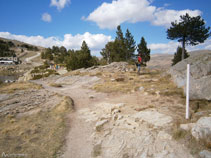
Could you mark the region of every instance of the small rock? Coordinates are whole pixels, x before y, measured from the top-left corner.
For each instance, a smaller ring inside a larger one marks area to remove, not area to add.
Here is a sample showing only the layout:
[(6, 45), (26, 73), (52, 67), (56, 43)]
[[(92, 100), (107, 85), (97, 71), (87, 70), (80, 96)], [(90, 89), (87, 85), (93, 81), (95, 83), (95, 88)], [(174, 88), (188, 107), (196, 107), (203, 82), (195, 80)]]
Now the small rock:
[(146, 93), (145, 91), (144, 95), (148, 95), (147, 91)]
[(111, 81), (114, 82), (116, 80), (112, 78)]
[(160, 95), (160, 91), (156, 91), (156, 93), (155, 91), (156, 95)]
[(167, 133), (163, 131), (161, 131), (159, 132), (157, 137), (159, 137), (161, 139), (167, 140), (171, 140), (172, 138), (172, 136)]
[(134, 93), (135, 91), (136, 90), (131, 90), (131, 93)]
[(112, 120), (115, 121), (118, 119), (118, 114), (114, 114)]
[(144, 87), (140, 87), (139, 90), (139, 91), (143, 91), (144, 89)]
[(113, 114), (120, 113), (122, 111), (118, 109), (114, 109), (112, 113)]
[(206, 150), (204, 150), (199, 153), (200, 158), (211, 158), (211, 152)]
[(180, 128), (186, 131), (190, 131), (193, 127), (195, 124), (196, 123), (191, 123), (187, 124), (180, 124)]
[(130, 68), (129, 70), (130, 72), (135, 71), (134, 69)]
[(107, 120), (103, 120), (98, 122), (97, 121), (95, 128), (97, 132), (98, 130), (98, 132), (102, 129), (103, 125), (107, 123), (109, 121)]
[(115, 79), (117, 82), (123, 82), (125, 79), (123, 77), (120, 77)]
[(94, 96), (92, 95), (89, 96), (90, 99), (94, 99)]

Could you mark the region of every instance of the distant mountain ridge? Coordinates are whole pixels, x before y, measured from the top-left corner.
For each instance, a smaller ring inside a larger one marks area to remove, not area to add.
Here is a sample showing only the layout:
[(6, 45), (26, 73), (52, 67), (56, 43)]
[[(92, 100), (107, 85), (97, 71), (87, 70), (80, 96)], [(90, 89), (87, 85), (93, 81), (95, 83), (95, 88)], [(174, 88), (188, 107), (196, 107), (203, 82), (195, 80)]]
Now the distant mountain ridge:
[(0, 36), (0, 40), (2, 40), (8, 42), (9, 42), (9, 41), (14, 43), (15, 45), (16, 46), (26, 44), (31, 46), (38, 47), (40, 49), (44, 49), (44, 47), (39, 46), (31, 44), (24, 42), (19, 41), (17, 40), (9, 39), (1, 37)]
[[(172, 59), (174, 58), (174, 54), (152, 54), (151, 57), (151, 59), (147, 65), (149, 68), (167, 69), (169, 69), (170, 68), (172, 63)], [(194, 51), (188, 52), (190, 56), (194, 56), (200, 54), (204, 54), (211, 53), (211, 50), (198, 50)]]

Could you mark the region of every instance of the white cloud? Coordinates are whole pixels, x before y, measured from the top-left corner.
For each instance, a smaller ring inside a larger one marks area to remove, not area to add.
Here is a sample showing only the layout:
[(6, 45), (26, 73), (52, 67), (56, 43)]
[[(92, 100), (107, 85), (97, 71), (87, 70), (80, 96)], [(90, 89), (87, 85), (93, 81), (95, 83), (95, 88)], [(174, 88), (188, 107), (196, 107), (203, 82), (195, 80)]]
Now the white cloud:
[[(176, 52), (178, 46), (181, 46), (181, 43), (173, 41), (171, 41), (167, 43), (157, 43), (149, 44), (149, 48), (151, 49), (152, 53), (157, 53), (172, 54)], [(207, 39), (204, 43), (199, 44), (195, 46), (186, 46), (186, 50), (190, 52), (190, 51), (201, 50), (211, 50), (211, 39)]]
[(200, 15), (202, 13), (198, 10), (183, 10), (179, 11), (175, 10), (168, 10), (161, 8), (156, 8), (155, 6), (151, 5), (152, 2), (148, 0), (114, 0), (110, 3), (104, 3), (96, 9), (91, 13), (89, 15), (86, 19), (86, 20), (95, 22), (101, 28), (107, 28), (111, 29), (116, 28), (116, 26), (121, 24), (122, 23), (127, 22), (131, 23), (142, 22), (146, 21), (150, 22), (154, 25), (163, 26), (169, 26), (171, 22), (179, 19), (180, 15), (185, 15), (183, 14), (188, 13), (192, 16)]
[[(100, 52), (103, 47), (104, 49), (105, 44), (110, 41), (112, 40), (111, 36), (107, 36), (103, 34), (92, 34), (88, 32), (87, 32), (83, 34), (78, 34), (74, 36), (70, 34), (66, 34), (64, 35), (64, 39), (62, 40), (56, 37), (51, 37), (45, 38), (41, 36), (34, 36), (16, 35), (12, 34), (8, 32), (0, 32), (0, 37), (6, 38), (9, 39), (13, 39), (31, 44), (39, 46), (47, 47), (58, 46), (63, 46), (67, 48), (68, 49), (80, 49), (81, 45), (84, 39), (86, 41), (89, 47), (92, 52), (92, 55), (98, 55), (99, 57), (99, 52)], [(94, 54), (97, 53), (98, 53), (98, 54)]]
[(173, 54), (176, 50), (177, 48), (180, 44), (177, 42), (171, 41), (168, 43), (159, 43), (149, 44), (149, 48), (151, 49), (153, 53), (158, 53)]
[(140, 21), (146, 21), (153, 18), (153, 12), (157, 9), (153, 6), (148, 5), (151, 4), (146, 0), (118, 0), (116, 1), (112, 1), (112, 3), (104, 3), (89, 15), (86, 20), (92, 21), (96, 22), (99, 27), (102, 28), (107, 28), (112, 29), (116, 27), (118, 25), (122, 23), (127, 21), (128, 22), (134, 23)]
[(202, 14), (201, 11), (197, 10), (184, 10), (178, 11), (174, 10), (156, 9), (158, 10), (154, 13), (154, 17), (153, 21), (151, 21), (153, 25), (159, 26), (163, 26), (168, 27), (172, 24), (170, 23), (176, 20), (179, 21), (181, 15), (185, 15), (187, 13), (191, 16), (197, 16)]
[(45, 14), (42, 14), (42, 20), (46, 22), (51, 22), (52, 20), (51, 15), (47, 13), (43, 13)]
[(51, 2), (50, 6), (56, 6), (59, 11), (61, 11), (66, 5), (70, 4), (70, 0), (51, 0)]

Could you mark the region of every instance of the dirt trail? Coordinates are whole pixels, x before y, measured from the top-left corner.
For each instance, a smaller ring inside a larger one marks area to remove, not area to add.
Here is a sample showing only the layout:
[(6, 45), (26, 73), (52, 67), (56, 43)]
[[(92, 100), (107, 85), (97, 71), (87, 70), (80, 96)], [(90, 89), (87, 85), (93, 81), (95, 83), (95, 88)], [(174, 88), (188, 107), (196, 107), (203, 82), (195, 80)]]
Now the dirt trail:
[[(140, 91), (127, 94), (113, 94), (98, 93), (90, 89), (90, 86), (100, 81), (100, 79), (96, 77), (82, 76), (65, 76), (67, 77), (52, 78), (51, 80), (35, 81), (36, 82), (43, 85), (43, 87), (49, 91), (54, 92), (71, 97), (74, 101), (75, 105), (75, 112), (69, 116), (70, 118), (70, 130), (67, 136), (66, 149), (64, 154), (64, 158), (89, 158), (93, 157), (104, 158), (139, 158), (137, 157), (146, 158), (174, 158), (183, 157), (190, 158), (194, 157), (189, 153), (189, 150), (180, 144), (177, 143), (168, 132), (173, 124), (174, 118), (180, 117), (175, 112), (175, 106), (176, 104), (178, 109), (179, 103), (168, 98), (167, 100), (158, 95), (155, 97)], [(56, 83), (63, 84), (61, 88), (49, 86), (50, 83)], [(184, 110), (178, 110), (183, 114)]]
[[(89, 139), (93, 132), (93, 124), (88, 123), (83, 120), (79, 117), (80, 114), (78, 113), (81, 109), (86, 108), (92, 108), (92, 106), (96, 103), (106, 99), (105, 98), (109, 95), (101, 93), (97, 93), (89, 89), (88, 88), (86, 84), (91, 85), (87, 82), (89, 82), (89, 77), (88, 80), (84, 79), (85, 83), (80, 82), (80, 80), (78, 83), (78, 79), (72, 80), (74, 79), (69, 79), (71, 80), (71, 84), (69, 85), (65, 85), (61, 88), (56, 88), (49, 85), (50, 82), (52, 83), (53, 81), (48, 82), (43, 81), (39, 81), (39, 85), (41, 83), (45, 89), (49, 91), (58, 93), (62, 95), (69, 96), (74, 100), (75, 112), (70, 115), (70, 130), (68, 135), (67, 136), (66, 151), (64, 155), (65, 158), (80, 158), (91, 157), (92, 147), (92, 141), (90, 140)], [(60, 78), (59, 80), (60, 80), (67, 83), (64, 79)]]

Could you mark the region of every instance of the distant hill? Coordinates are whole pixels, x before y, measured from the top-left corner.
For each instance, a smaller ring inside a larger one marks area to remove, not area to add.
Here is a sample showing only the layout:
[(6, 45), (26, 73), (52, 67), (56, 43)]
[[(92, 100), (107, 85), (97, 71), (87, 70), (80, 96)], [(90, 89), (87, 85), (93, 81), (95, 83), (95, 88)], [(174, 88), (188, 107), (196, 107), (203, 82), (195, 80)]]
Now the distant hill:
[(9, 56), (14, 56), (14, 55), (20, 58), (23, 58), (20, 60), (24, 60), (26, 58), (24, 57), (29, 57), (35, 55), (39, 52), (41, 52), (46, 48), (38, 46), (37, 46), (23, 42), (15, 40), (8, 39), (0, 37), (0, 57)]
[(32, 44), (27, 43), (16, 40), (8, 39), (0, 37), (0, 40), (8, 42), (10, 42), (14, 43), (15, 46), (20, 46), (26, 44), (30, 46), (37, 47), (39, 49), (46, 49), (44, 47), (32, 45)]
[(172, 61), (171, 60), (173, 59), (174, 55), (172, 54), (152, 54), (149, 63), (147, 63), (147, 66), (150, 68), (164, 69), (168, 69), (171, 65)]
[[(172, 63), (172, 60), (174, 56), (174, 54), (152, 54), (151, 57), (151, 59), (149, 63), (147, 63), (147, 66), (150, 68), (167, 69), (170, 68)], [(198, 50), (189, 52), (187, 52), (191, 55), (189, 56), (193, 56), (199, 54), (204, 54), (211, 53), (211, 50)]]

